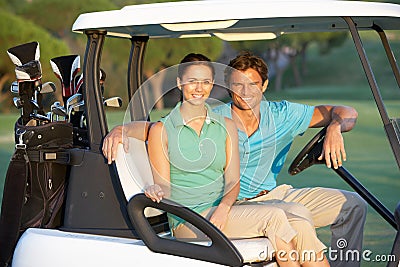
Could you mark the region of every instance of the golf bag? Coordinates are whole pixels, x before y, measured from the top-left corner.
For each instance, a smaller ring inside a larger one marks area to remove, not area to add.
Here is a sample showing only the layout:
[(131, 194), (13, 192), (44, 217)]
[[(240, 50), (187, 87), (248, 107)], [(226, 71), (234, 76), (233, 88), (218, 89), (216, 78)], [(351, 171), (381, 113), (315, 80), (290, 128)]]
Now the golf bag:
[(73, 142), (73, 128), (70, 123), (62, 122), (52, 122), (38, 126), (28, 126), (21, 124), (23, 119), (19, 118), (15, 125), (15, 132), (16, 148), (9, 165), (5, 182), (0, 221), (0, 266), (6, 266), (11, 259), (14, 249), (19, 237), (29, 227), (54, 228), (60, 226), (62, 219), (62, 209), (68, 173), (69, 155), (68, 149), (72, 148)]
[(15, 66), (15, 70), (17, 81), (17, 92), (20, 96), (17, 100), (17, 108), (21, 110), (21, 115), (15, 124), (14, 130), (15, 136), (15, 150), (8, 167), (4, 187), (0, 221), (0, 266), (8, 266), (11, 260), (15, 246), (20, 236), (29, 227), (54, 228), (61, 224), (65, 190), (68, 175), (69, 149), (73, 147), (73, 129), (72, 124), (62, 121), (52, 122), (51, 118), (44, 116), (42, 101), (42, 93), (49, 90), (44, 87), (41, 80), (42, 72), (40, 61), (39, 43), (32, 42), (11, 48), (7, 52)]

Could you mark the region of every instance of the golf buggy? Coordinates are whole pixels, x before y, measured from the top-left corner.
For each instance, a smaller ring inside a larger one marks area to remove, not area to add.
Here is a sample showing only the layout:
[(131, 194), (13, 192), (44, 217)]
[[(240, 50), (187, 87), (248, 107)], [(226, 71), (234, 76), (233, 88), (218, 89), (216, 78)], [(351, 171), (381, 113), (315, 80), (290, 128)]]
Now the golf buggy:
[[(129, 151), (125, 152), (120, 144), (116, 162), (109, 166), (101, 152), (102, 141), (108, 132), (104, 103), (100, 82), (102, 49), (106, 37), (124, 38), (131, 42), (131, 49), (127, 67), (128, 79), (128, 113), (131, 121), (149, 120), (149, 111), (142, 85), (144, 81), (142, 72), (147, 43), (156, 38), (190, 38), (215, 36), (227, 41), (268, 39), (291, 33), (314, 32), (349, 31), (352, 37), (398, 166), (400, 167), (400, 130), (399, 119), (389, 118), (371, 67), (361, 41), (359, 31), (376, 31), (379, 35), (397, 83), (400, 87), (399, 69), (384, 31), (400, 29), (400, 6), (395, 4), (351, 1), (265, 1), (261, 0), (241, 1), (192, 1), (133, 5), (117, 10), (81, 14), (75, 22), (71, 30), (87, 35), (87, 43), (82, 72), (81, 89), (81, 103), (77, 111), (82, 121), (69, 130), (75, 136), (78, 129), (85, 140), (80, 143), (74, 142), (71, 148), (64, 148), (68, 166), (60, 222), (56, 227), (32, 227), (25, 230), (13, 250), (12, 266), (151, 266), (155, 265), (194, 266), (226, 265), (231, 266), (274, 266), (273, 248), (268, 239), (263, 237), (248, 239), (230, 240), (215, 227), (202, 217), (189, 209), (167, 199), (156, 204), (142, 194), (143, 186), (153, 183), (145, 142), (129, 137)], [(393, 214), (342, 166), (335, 171), (357, 192), (395, 229), (399, 229), (399, 209)], [(168, 227), (166, 212), (179, 216), (194, 225), (209, 237), (210, 242), (182, 242), (171, 238)], [(321, 130), (303, 149), (294, 160), (289, 169), (290, 174), (297, 174), (313, 164), (321, 163), (317, 158), (320, 153), (325, 131)], [(400, 254), (400, 238), (398, 233), (391, 252), (398, 258), (391, 266), (398, 266)], [(23, 139), (17, 139), (19, 147), (24, 145)]]

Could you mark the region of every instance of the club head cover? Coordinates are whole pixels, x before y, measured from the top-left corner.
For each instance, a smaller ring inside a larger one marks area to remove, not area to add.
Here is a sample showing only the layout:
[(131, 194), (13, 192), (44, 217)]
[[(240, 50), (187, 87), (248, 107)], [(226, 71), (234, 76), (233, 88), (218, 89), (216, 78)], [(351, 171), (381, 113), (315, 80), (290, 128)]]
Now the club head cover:
[(42, 70), (41, 66), (40, 61), (36, 60), (32, 60), (22, 65), (16, 67), (15, 69), (16, 77), (19, 82), (24, 81), (36, 81), (41, 79), (42, 77)]
[(76, 93), (81, 93), (82, 95), (83, 91), (82, 93), (83, 77), (83, 73), (81, 74), (76, 76), (75, 79), (74, 83), (75, 87)]
[(68, 55), (66, 56), (62, 56), (51, 59), (50, 63), (54, 73), (61, 83), (62, 91), (63, 98), (66, 99), (77, 92), (77, 88), (75, 86), (75, 77), (80, 70), (80, 55)]
[(34, 60), (39, 61), (40, 57), (40, 52), (39, 43), (35, 41), (33, 42), (27, 43), (16, 46), (8, 49), (7, 53), (12, 61), (16, 66), (21, 66), (29, 62), (34, 61)]

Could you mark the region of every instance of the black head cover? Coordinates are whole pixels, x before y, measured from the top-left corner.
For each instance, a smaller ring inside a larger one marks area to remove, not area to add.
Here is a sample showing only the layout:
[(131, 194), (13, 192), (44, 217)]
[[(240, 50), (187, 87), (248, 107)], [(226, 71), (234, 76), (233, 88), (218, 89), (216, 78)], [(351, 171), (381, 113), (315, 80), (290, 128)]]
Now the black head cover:
[(21, 66), (29, 62), (34, 60), (39, 61), (40, 57), (40, 52), (39, 43), (35, 41), (28, 43), (19, 45), (11, 48), (7, 50), (7, 52), (13, 63), (17, 66)]
[(80, 70), (80, 55), (68, 55), (66, 56), (62, 56), (51, 59), (50, 61), (53, 71), (57, 77), (61, 82), (63, 96), (67, 98), (76, 93), (76, 90), (74, 81), (75, 77)]

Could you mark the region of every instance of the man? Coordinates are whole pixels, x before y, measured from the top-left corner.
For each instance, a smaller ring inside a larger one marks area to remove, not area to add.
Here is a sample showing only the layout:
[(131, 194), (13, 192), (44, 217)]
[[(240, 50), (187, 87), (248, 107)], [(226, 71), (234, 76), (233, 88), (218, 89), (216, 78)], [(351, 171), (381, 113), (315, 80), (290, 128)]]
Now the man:
[[(309, 128), (327, 126), (327, 131), (320, 160), (324, 158), (328, 168), (338, 168), (346, 158), (342, 132), (349, 131), (354, 127), (358, 115), (354, 108), (342, 106), (323, 105), (315, 107), (286, 101), (278, 102), (263, 101), (263, 95), (268, 85), (268, 70), (264, 61), (260, 58), (249, 53), (242, 53), (230, 62), (225, 71), (225, 81), (230, 90), (232, 102), (215, 108), (214, 111), (232, 119), (238, 128), (239, 139), (240, 167), (241, 171), (239, 201), (257, 202), (261, 204), (272, 204), (276, 207), (280, 207), (287, 213), (307, 219), (317, 228), (330, 225), (332, 233), (330, 257), (332, 266), (360, 266), (359, 260), (345, 257), (358, 252), (361, 256), (363, 230), (367, 207), (365, 202), (355, 193), (336, 189), (320, 188), (308, 188), (296, 189), (288, 185), (277, 186), (276, 179), (282, 167), (294, 138), (302, 134)], [(145, 136), (149, 123), (138, 123), (131, 124), (137, 127), (125, 127), (119, 126), (113, 129), (105, 139), (103, 146), (103, 151), (110, 164), (115, 157), (116, 145), (122, 141), (122, 136)]]

